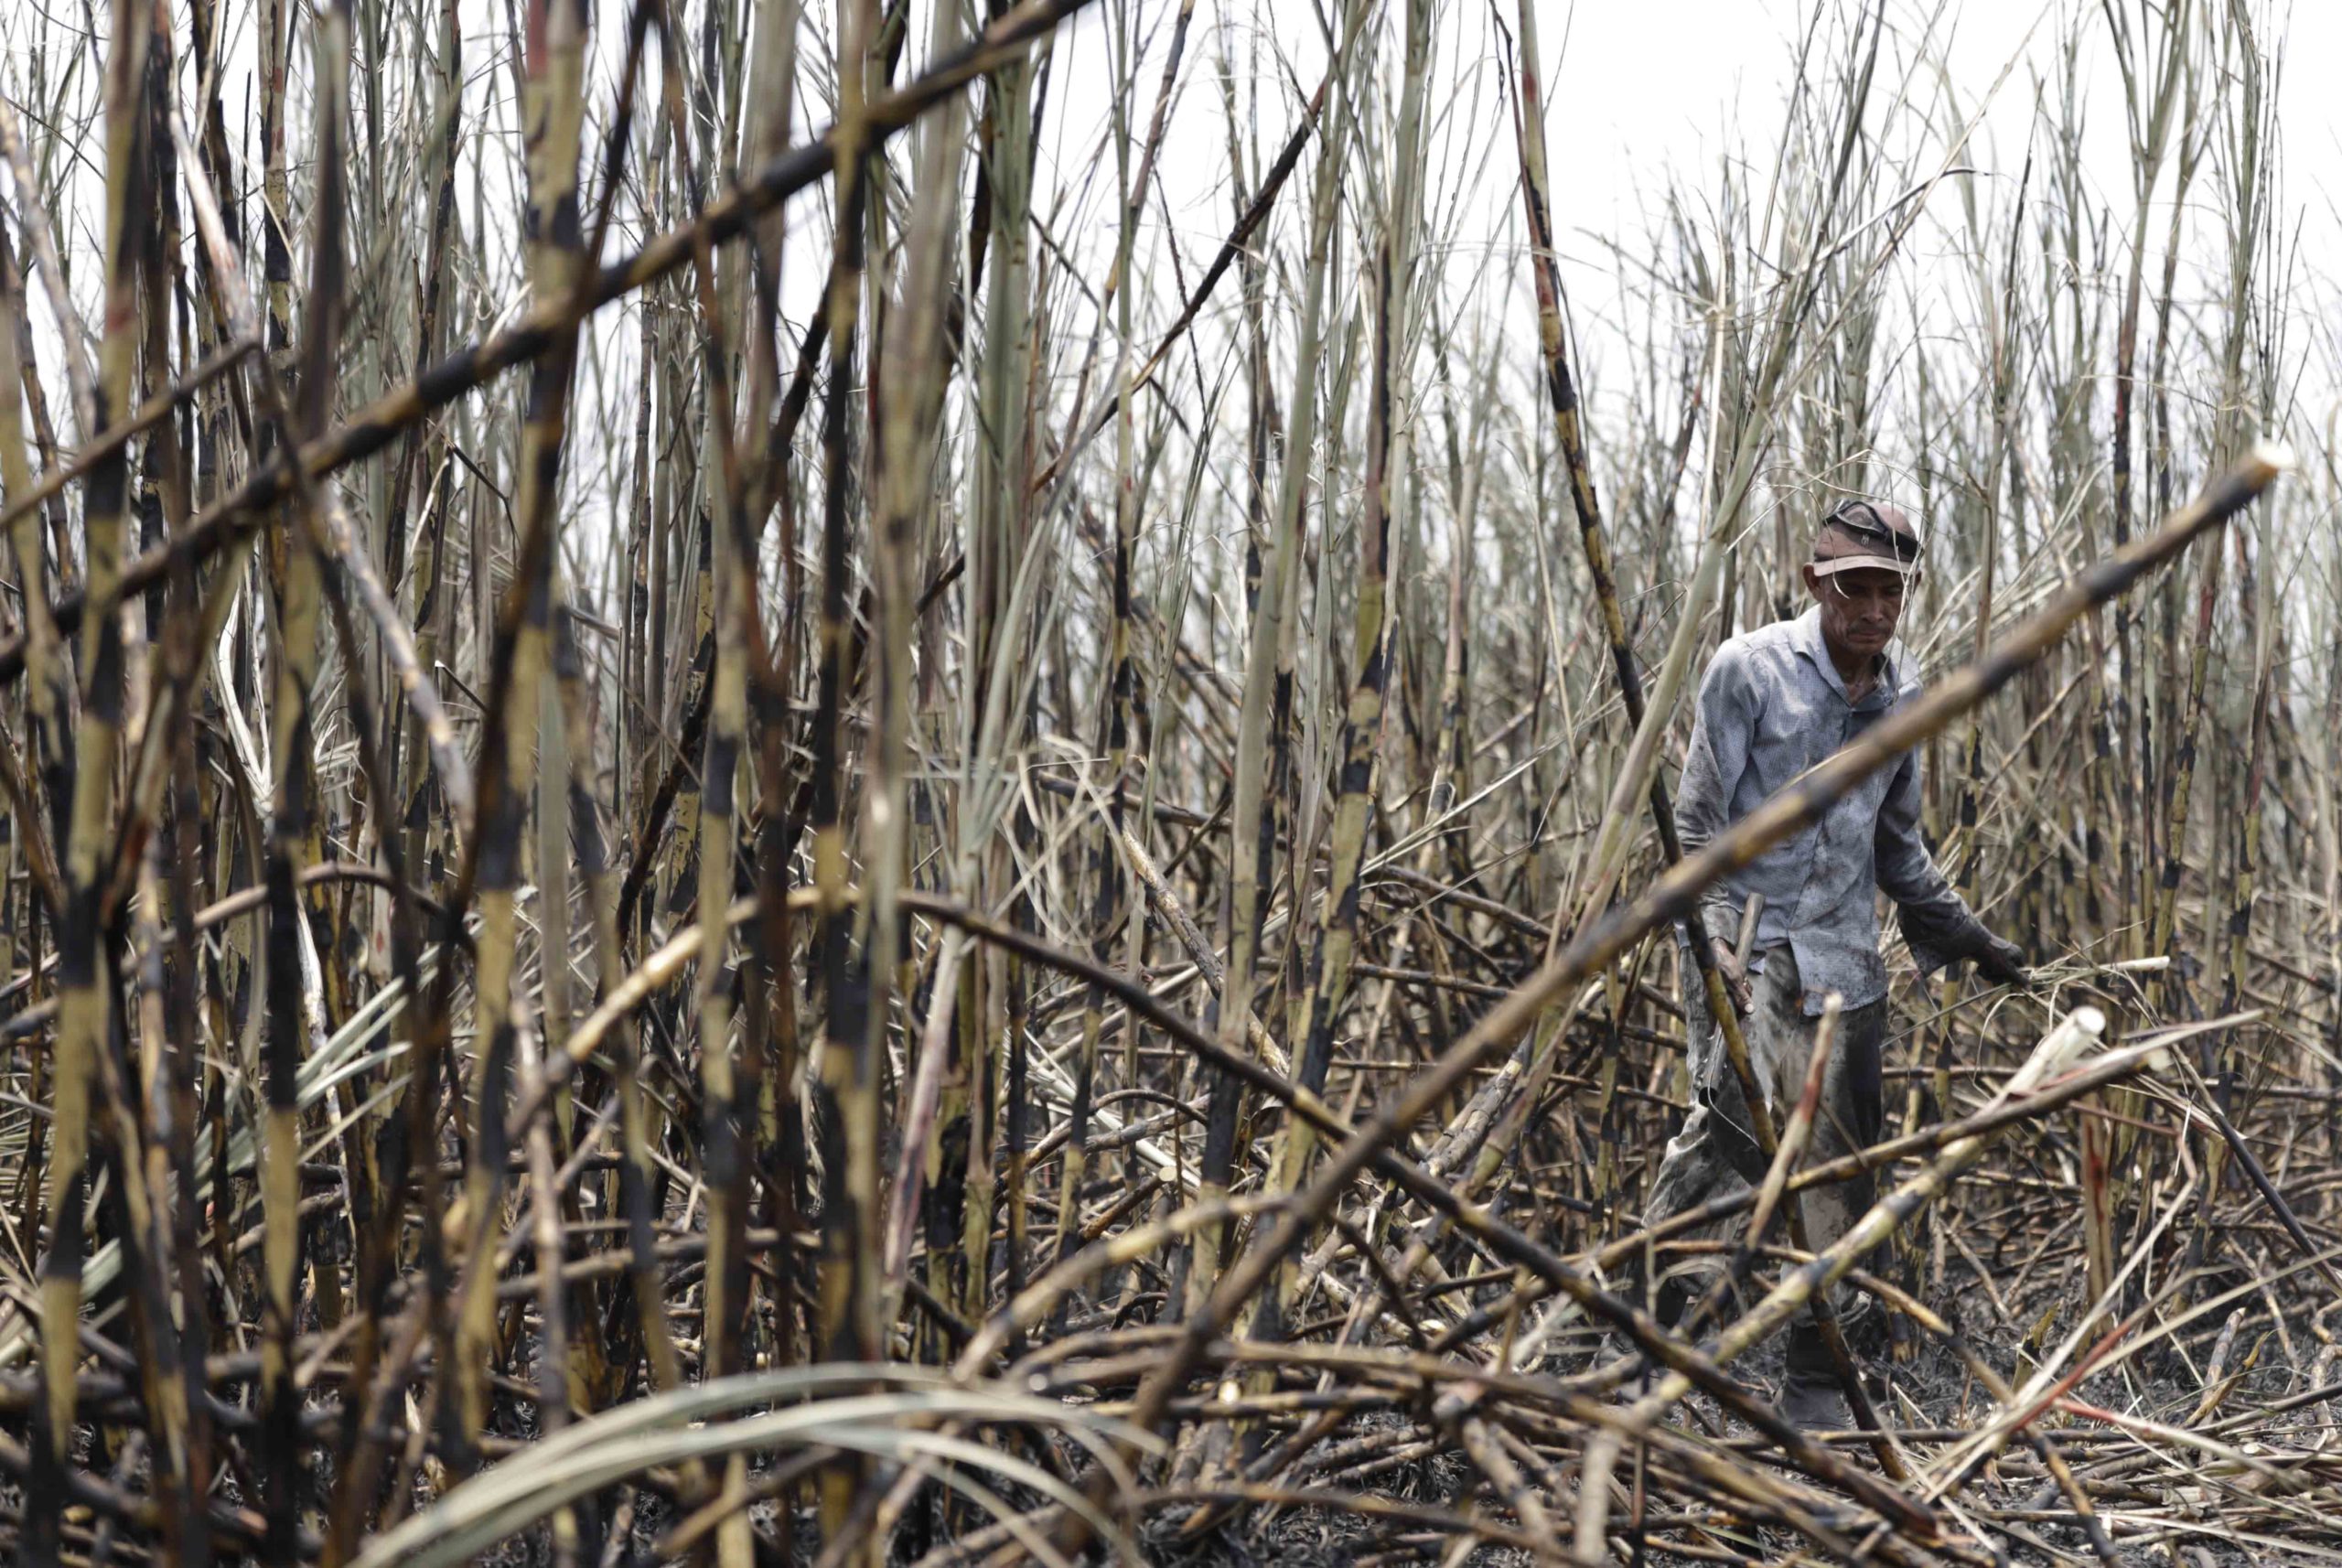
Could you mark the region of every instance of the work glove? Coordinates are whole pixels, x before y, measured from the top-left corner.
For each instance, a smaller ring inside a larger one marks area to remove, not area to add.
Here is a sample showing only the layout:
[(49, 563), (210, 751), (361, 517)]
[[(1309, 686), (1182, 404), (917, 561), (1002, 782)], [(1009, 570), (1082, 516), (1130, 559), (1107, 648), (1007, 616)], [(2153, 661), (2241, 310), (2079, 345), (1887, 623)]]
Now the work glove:
[(1982, 942), (1971, 954), (1977, 972), (1982, 978), (1994, 983), (2023, 987), (2029, 985), (2030, 978), (2024, 950), (2015, 943), (2005, 939), (1987, 934)]

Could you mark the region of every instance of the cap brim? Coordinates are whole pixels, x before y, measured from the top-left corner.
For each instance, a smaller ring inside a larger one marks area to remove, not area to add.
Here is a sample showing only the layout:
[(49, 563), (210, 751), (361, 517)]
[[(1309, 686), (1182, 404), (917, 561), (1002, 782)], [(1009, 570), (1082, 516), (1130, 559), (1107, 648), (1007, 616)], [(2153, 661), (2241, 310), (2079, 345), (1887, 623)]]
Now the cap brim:
[(1889, 555), (1860, 554), (1812, 560), (1809, 563), (1817, 575), (1825, 577), (1853, 570), (1882, 570), (1907, 577), (1917, 577), (1921, 570), (1918, 561), (1904, 562)]

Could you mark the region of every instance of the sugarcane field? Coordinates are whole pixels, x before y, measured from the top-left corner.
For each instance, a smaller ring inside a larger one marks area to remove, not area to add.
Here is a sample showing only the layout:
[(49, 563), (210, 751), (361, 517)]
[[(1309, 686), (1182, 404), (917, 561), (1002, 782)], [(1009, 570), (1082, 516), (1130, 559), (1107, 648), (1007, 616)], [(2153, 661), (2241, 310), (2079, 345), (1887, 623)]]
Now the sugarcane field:
[(2189, 1568), (2342, 1563), (2342, 5), (2282, 0), (16, 0), (0, 7), (0, 1562), (181, 1568), (1205, 1568), (1838, 1563), (1898, 1568)]

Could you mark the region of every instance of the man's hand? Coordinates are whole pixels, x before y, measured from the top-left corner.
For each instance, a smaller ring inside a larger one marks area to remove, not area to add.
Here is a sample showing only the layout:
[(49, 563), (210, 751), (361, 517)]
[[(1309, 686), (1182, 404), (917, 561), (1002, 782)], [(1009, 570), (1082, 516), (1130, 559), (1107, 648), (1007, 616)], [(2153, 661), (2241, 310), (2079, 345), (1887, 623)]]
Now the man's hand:
[(1752, 988), (1744, 965), (1730, 942), (1719, 937), (1710, 939), (1716, 969), (1735, 1007), (1745, 1015), (1751, 1004)]
[(2024, 987), (2031, 983), (2024, 950), (2014, 942), (1993, 935), (1971, 955), (1979, 976), (1995, 983)]

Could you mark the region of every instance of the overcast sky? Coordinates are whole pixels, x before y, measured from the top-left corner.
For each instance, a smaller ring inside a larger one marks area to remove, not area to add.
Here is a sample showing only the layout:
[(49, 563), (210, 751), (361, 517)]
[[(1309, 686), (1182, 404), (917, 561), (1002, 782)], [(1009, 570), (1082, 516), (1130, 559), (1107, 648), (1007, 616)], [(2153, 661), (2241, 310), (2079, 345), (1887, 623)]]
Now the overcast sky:
[[(1637, 251), (1671, 175), (1696, 192), (1714, 190), (1718, 158), (1735, 154), (1761, 165), (1777, 141), (1801, 28), (1818, 9), (1840, 25), (1882, 0), (1540, 0), (1540, 24), (1553, 199), (1575, 323), (1596, 394), (1616, 344), (1604, 340), (1619, 286), (1609, 241)], [(2036, 88), (2053, 98), (2062, 51), (2079, 22), (2085, 180), (2112, 220), (2113, 244), (2127, 247), (2133, 198), (2122, 80), (2099, 0), (1883, 0), (1888, 36), (1871, 124), (1885, 120), (1885, 96), (1922, 59), (1910, 91), (1932, 111), (1938, 62), (1962, 104), (1991, 103), (1961, 158), (1992, 191), (2013, 191), (2036, 127)], [(2342, 112), (2332, 72), (2342, 61), (2342, 0), (2246, 0), (2241, 6), (2278, 45), (2279, 263), (2311, 298), (2342, 301)], [(1217, 64), (1224, 40), (1240, 51), (1256, 33), (1273, 37), (1305, 91), (1323, 70), (1317, 10), (1334, 0), (1198, 0), (1186, 73), (1162, 171), (1171, 220), (1188, 255), (1209, 254), (1230, 220)], [(1520, 312), (1516, 166), (1497, 81), (1503, 69), (1493, 16), (1511, 26), (1518, 0), (1463, 0), (1444, 7), (1433, 108), (1480, 124), (1469, 140), (1477, 156), (1435, 166), (1428, 198), (1437, 205), (1457, 181), (1472, 188), (1462, 221), (1434, 229), (1454, 264), (1488, 248)], [(1053, 72), (1047, 158), (1066, 186), (1080, 186), (1106, 124), (1112, 81), (1106, 0), (1074, 23)], [(2286, 349), (2304, 368), (2303, 407), (2322, 423), (2333, 402), (2342, 351), (2333, 307), (2298, 315)], [(2190, 263), (2225, 265), (2219, 181), (2208, 158), (2189, 193)], [(1150, 50), (1136, 69), (1138, 122), (1152, 110), (1171, 2), (1138, 6)], [(1111, 160), (1091, 183), (1088, 239), (1110, 222)], [(1294, 118), (1290, 92), (1262, 111), (1259, 140), (1272, 149)], [(1928, 220), (1957, 224), (1960, 196), (1950, 182), (1931, 195)], [(2184, 264), (2179, 294), (2218, 282)], [(2226, 17), (2235, 0), (2197, 0), (2198, 7)], [(792, 263), (800, 280), (821, 270), (811, 256)], [(1921, 226), (1906, 252), (1940, 240)], [(2159, 254), (2166, 206), (2148, 229)], [(1085, 225), (1070, 222), (1060, 242), (1080, 243)], [(2132, 16), (2142, 0), (2116, 0)]]
[[(1800, 29), (1818, 4), (1842, 25), (1857, 0), (1542, 0), (1539, 16), (1557, 227), (1595, 413), (1618, 349), (1610, 319), (1619, 286), (1607, 240), (1638, 246), (1671, 172), (1694, 190), (1713, 189), (1718, 157), (1736, 154), (1761, 164), (1777, 137)], [(1891, 84), (1917, 59), (1939, 60), (1965, 104), (2000, 87), (1963, 159), (1992, 189), (2007, 190), (2025, 161), (2037, 85), (2054, 74), (2063, 40), (2082, 22), (2086, 177), (2124, 235), (2132, 199), (2121, 82), (2098, 0), (1867, 0), (1884, 5), (1890, 38), (1882, 80)], [(2298, 316), (2289, 350), (2305, 364), (2302, 411), (2321, 424), (2335, 409), (2342, 292), (2342, 116), (2332, 70), (2342, 61), (2342, 0), (2241, 0), (2280, 36), (2281, 231), (2296, 282), (2328, 307)], [(1462, 201), (1461, 211), (1434, 231), (1450, 268), (1488, 262), (1488, 293), (1510, 326), (1525, 320), (1515, 185), (1495, 16), (1510, 25), (1518, 0), (1447, 0), (1430, 107), (1469, 129), (1434, 150), (1430, 202)], [(1161, 170), (1169, 216), (1191, 270), (1225, 235), (1230, 217), (1218, 65), (1223, 46), (1276, 73), (1280, 50), (1305, 91), (1323, 70), (1317, 0), (1198, 0), (1183, 84)], [(1080, 252), (1083, 275), (1102, 278), (1111, 249), (1112, 159), (1091, 166), (1112, 108), (1111, 12), (1122, 0), (1098, 0), (1063, 33), (1052, 75), (1040, 204), (1066, 227), (1050, 240)], [(464, 0), (468, 113), (510, 127), (510, 91), (509, 11), (504, 0)], [(800, 199), (783, 276), (790, 316), (801, 321), (819, 290), (828, 247), (813, 194)], [(1152, 109), (1175, 0), (1126, 0), (1150, 48), (1134, 71), (1139, 124)], [(511, 253), (515, 143), (506, 134), (480, 167), (492, 243)], [(226, 0), (225, 101), (250, 102), (253, 0)], [(612, 95), (630, 0), (595, 0), (597, 98)], [(68, 242), (87, 252), (102, 207), (93, 144), (76, 150), (81, 174)], [(5, 75), (22, 89), (33, 15), (0, 0)], [(1146, 218), (1153, 279), (1146, 316), (1164, 322), (1176, 308), (1155, 209)], [(1294, 122), (1294, 92), (1284, 91), (1262, 106), (1256, 132), (1265, 157)], [(596, 325), (623, 385), (632, 332), (613, 311)], [(825, 54), (839, 0), (806, 0), (812, 58)], [(2217, 222), (2218, 181), (2199, 176), (2190, 203), (2197, 221)], [(74, 280), (85, 318), (94, 320), (100, 268), (82, 267)], [(1948, 184), (1930, 198), (1929, 219), (1957, 221), (1957, 197)], [(309, 136), (306, 92), (295, 81), (295, 159)], [(931, 0), (914, 0), (913, 35), (925, 45)], [(391, 113), (404, 96), (403, 67), (382, 83)], [(498, 298), (519, 292), (516, 265), (488, 284)], [(826, 105), (800, 92), (800, 120), (827, 120)], [(51, 52), (76, 23), (52, 8)], [(623, 213), (613, 248), (639, 238)], [(416, 0), (384, 0), (402, 21)], [(1453, 306), (1460, 295), (1452, 271), (1441, 295)], [(306, 37), (295, 49), (296, 78), (308, 63)], [(356, 233), (352, 245), (364, 255), (376, 237)], [(2224, 14), (2237, 0), (2195, 0)], [(54, 347), (35, 312), (45, 360)]]
[[(1817, 6), (1837, 17), (1883, 3), (1894, 52), (1913, 59), (1923, 37), (1965, 99), (1980, 98), (2007, 72), (1967, 159), (1988, 178), (2014, 178), (2026, 150), (2036, 81), (2054, 70), (2062, 38), (2083, 19), (2087, 167), (2107, 206), (2127, 217), (2130, 179), (2119, 79), (2097, 0), (1538, 0), (1559, 242), (1594, 309), (1607, 266), (1599, 240), (1638, 233), (1671, 170), (1705, 188), (1718, 155), (1735, 149), (1761, 158), (1778, 124), (1799, 29)], [(2279, 100), (2283, 201), (2302, 274), (2330, 290), (2342, 268), (2342, 108), (2332, 73), (2342, 61), (2342, 0), (2242, 0), (2283, 38)], [(1240, 50), (1264, 33), (1310, 83), (1323, 68), (1317, 10), (1336, 0), (1197, 0), (1184, 85), (1161, 173), (1183, 243), (1206, 251), (1226, 231), (1224, 128), (1215, 66), (1224, 41)], [(1097, 0), (1064, 33), (1052, 85), (1047, 142), (1067, 178), (1079, 178), (1105, 128), (1112, 82), (1107, 12), (1122, 0)], [(1433, 108), (1460, 116), (1500, 113), (1493, 16), (1510, 23), (1519, 0), (1446, 0)], [(1509, 138), (1479, 136), (1478, 165), (1434, 171), (1434, 202), (1442, 178), (1477, 183), (1475, 219), (1448, 238), (1461, 245), (1507, 242), (1514, 193)], [(463, 0), (470, 113), (510, 91), (506, 0)], [(250, 101), (253, 0), (226, 0), (225, 101), (239, 108)], [(1151, 110), (1174, 0), (1129, 0), (1150, 49), (1137, 66), (1139, 118)], [(596, 0), (595, 71), (605, 104), (615, 81), (630, 0)], [(799, 224), (788, 274), (792, 305), (810, 304), (825, 260), (817, 224)], [(0, 19), (1, 70), (21, 96), (34, 14)], [(803, 0), (824, 53), (840, 0)], [(1258, 134), (1271, 147), (1291, 122), (1288, 100), (1267, 106)], [(74, 17), (50, 10), (50, 51), (78, 31)], [(1108, 212), (1111, 160), (1091, 185), (1092, 213)], [(913, 36), (925, 44), (929, 0), (914, 0)], [(296, 161), (307, 134), (306, 103), (295, 104)], [(800, 93), (800, 120), (827, 119), (826, 107)], [(97, 175), (93, 145), (77, 150), (85, 180)], [(415, 0), (381, 0), (403, 21)], [(394, 103), (404, 85), (395, 71), (384, 88)], [(500, 188), (515, 170), (488, 170), (489, 185)], [(296, 77), (307, 64), (305, 38), (295, 53)], [(2222, 12), (2238, 0), (2195, 0)], [(90, 221), (102, 203), (75, 203)]]
[[(1585, 257), (1585, 231), (1611, 234), (1637, 229), (1671, 169), (1693, 177), (1727, 151), (1765, 154), (1789, 89), (1799, 32), (1817, 9), (1836, 16), (1872, 7), (1842, 0), (1541, 0), (1539, 7), (1554, 199), (1564, 248)], [(2082, 19), (2086, 166), (2105, 202), (2126, 217), (2131, 198), (2122, 81), (2097, 0), (1884, 0), (1890, 38), (1912, 53), (1925, 37), (1966, 100), (1993, 99), (1966, 161), (1994, 177), (2014, 178), (2025, 155), (2036, 82), (2051, 78), (2078, 16)], [(2329, 281), (2342, 264), (2342, 109), (2333, 73), (2342, 66), (2342, 0), (2257, 0), (2248, 8), (2264, 20), (2273, 15), (2283, 42), (2278, 108), (2285, 202), (2301, 216), (2304, 265)], [(1494, 61), (1467, 57), (1489, 39), (1487, 0), (1453, 6), (1447, 77), (1461, 81)], [(1262, 10), (1242, 0), (1219, 0), (1239, 18), (1264, 16), (1300, 50), (1316, 27), (1306, 0), (1270, 0)], [(1499, 199), (1510, 200), (1509, 167), (1490, 171)], [(1101, 49), (1104, 30), (1091, 21), (1082, 44)], [(1072, 73), (1078, 93), (1104, 71)], [(1187, 112), (1219, 113), (1191, 91)], [(1497, 0), (1509, 22), (1517, 0)], [(2229, 0), (2197, 0), (2224, 12)], [(1214, 0), (1200, 0), (1198, 26)]]
[[(1669, 163), (1686, 167), (1776, 116), (1791, 66), (1794, 37), (1810, 0), (1544, 0), (1551, 139), (1587, 146), (1592, 155), (1572, 173), (1584, 211), (1631, 210), (1636, 188)], [(2083, 48), (2090, 102), (2086, 151), (2109, 202), (2128, 207), (2128, 168), (2119, 78), (2096, 4), (2045, 4), (2040, 0), (1955, 0), (1943, 5), (1886, 0), (1890, 25), (1910, 38), (1940, 8), (1950, 75), (1970, 94), (1981, 94), (2007, 66), (2015, 65), (1992, 112), (1973, 161), (2012, 174), (2023, 160), (2034, 72), (2048, 73), (2077, 10), (2090, 17)], [(2279, 110), (2292, 200), (2310, 205), (2331, 226), (2342, 163), (2342, 125), (2333, 72), (2342, 62), (2342, 3), (2302, 0), (2278, 13), (2286, 45)], [(2335, 257), (2321, 257), (2329, 276)]]

